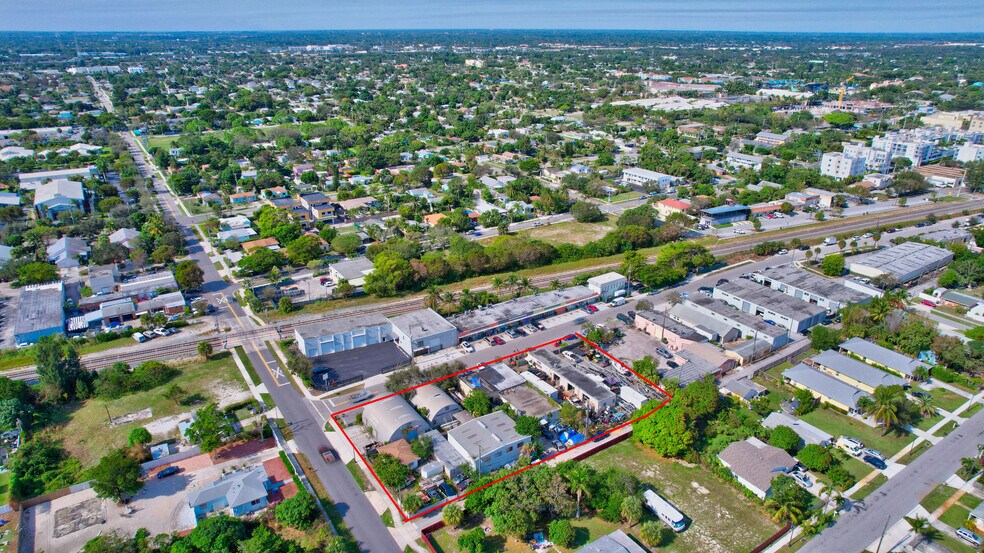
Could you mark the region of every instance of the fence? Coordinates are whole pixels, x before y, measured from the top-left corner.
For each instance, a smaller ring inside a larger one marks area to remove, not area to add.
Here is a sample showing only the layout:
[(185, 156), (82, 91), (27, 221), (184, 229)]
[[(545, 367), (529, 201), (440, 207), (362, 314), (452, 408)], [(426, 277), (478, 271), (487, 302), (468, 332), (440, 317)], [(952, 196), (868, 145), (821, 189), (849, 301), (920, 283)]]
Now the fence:
[(198, 446), (194, 446), (190, 448), (170, 455), (146, 462), (140, 465), (145, 472), (161, 466), (167, 464), (183, 460), (200, 454), (201, 452)]

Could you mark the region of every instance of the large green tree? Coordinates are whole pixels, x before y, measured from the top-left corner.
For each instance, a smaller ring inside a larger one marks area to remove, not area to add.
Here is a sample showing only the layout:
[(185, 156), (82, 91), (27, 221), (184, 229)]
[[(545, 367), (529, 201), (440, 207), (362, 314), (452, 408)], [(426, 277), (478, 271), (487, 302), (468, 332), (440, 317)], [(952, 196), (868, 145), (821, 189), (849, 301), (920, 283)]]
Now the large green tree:
[(195, 412), (195, 418), (189, 427), (187, 432), (189, 440), (200, 447), (203, 452), (210, 452), (218, 448), (222, 443), (225, 436), (231, 433), (232, 426), (214, 402)]
[(180, 287), (184, 290), (197, 290), (201, 288), (204, 283), (204, 272), (195, 261), (188, 260), (178, 262), (174, 272), (175, 279)]
[(102, 458), (96, 466), (89, 470), (89, 475), (92, 487), (99, 497), (108, 497), (118, 502), (125, 497), (133, 495), (142, 488), (144, 484), (140, 479), (142, 470), (139, 462), (129, 456), (122, 450), (115, 450)]
[(35, 347), (36, 372), (42, 393), (48, 398), (55, 401), (62, 401), (74, 399), (78, 381), (84, 377), (84, 371), (81, 365), (77, 351), (67, 340), (59, 336), (47, 336), (41, 338)]

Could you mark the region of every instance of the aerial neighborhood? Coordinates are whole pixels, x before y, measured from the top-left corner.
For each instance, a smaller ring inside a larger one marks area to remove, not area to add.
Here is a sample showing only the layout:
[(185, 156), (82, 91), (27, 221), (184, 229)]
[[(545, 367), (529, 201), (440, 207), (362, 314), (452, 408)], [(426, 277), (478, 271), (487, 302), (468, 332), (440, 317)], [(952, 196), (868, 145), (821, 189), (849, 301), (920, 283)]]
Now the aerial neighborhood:
[(0, 34), (0, 507), (0, 552), (535, 552), (577, 553), (850, 551), (973, 552), (984, 542), (984, 146), (984, 76), (979, 35), (836, 35), (497, 30), (493, 31), (309, 31), (301, 32)]

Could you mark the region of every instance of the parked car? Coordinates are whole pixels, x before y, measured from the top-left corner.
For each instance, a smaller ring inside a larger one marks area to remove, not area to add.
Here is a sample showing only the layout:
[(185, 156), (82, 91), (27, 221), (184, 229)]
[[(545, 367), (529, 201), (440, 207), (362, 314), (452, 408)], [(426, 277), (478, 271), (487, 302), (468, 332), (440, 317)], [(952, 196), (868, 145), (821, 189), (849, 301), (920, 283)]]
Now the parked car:
[(870, 448), (866, 448), (862, 451), (864, 455), (868, 455), (884, 461), (886, 460), (885, 456), (878, 451)]
[(532, 334), (538, 332), (539, 330), (538, 328), (530, 324), (528, 324), (523, 327), (523, 330), (528, 334)]
[(519, 335), (513, 329), (509, 329), (504, 333), (508, 336), (513, 339), (515, 339), (519, 338)]
[(702, 286), (698, 288), (698, 292), (699, 292), (708, 296), (711, 296), (713, 293), (713, 288), (705, 286)]
[(965, 528), (960, 527), (956, 531), (957, 536), (967, 542), (972, 544), (976, 547), (980, 547), (984, 541), (980, 536), (973, 532)]
[(156, 337), (158, 335), (153, 332), (154, 331), (149, 330), (148, 331), (144, 331), (143, 334), (146, 338), (151, 339)]
[(349, 398), (350, 402), (354, 404), (355, 403), (359, 403), (367, 400), (371, 398), (372, 394), (364, 390), (352, 394)]
[(500, 337), (496, 335), (493, 339), (493, 343), (496, 345), (504, 345), (505, 341)]
[(156, 477), (159, 479), (163, 479), (176, 474), (180, 473), (180, 468), (176, 466), (170, 466), (163, 469), (157, 473)]
[(475, 350), (474, 346), (471, 345), (470, 342), (466, 341), (462, 341), (460, 344), (460, 348), (467, 353), (473, 353)]
[(524, 337), (530, 335), (527, 331), (522, 328), (516, 328), (515, 330), (514, 328), (514, 333), (519, 337)]
[(537, 322), (534, 326), (539, 330), (541, 330), (542, 331), (547, 329), (546, 326), (539, 322)]
[(793, 478), (799, 485), (805, 488), (809, 488), (812, 486), (812, 482), (808, 474), (802, 471), (797, 470), (789, 473), (789, 476)]
[(886, 464), (883, 460), (871, 455), (863, 455), (862, 460), (867, 463), (879, 470), (883, 470), (887, 468)]
[(162, 327), (158, 327), (153, 330), (153, 332), (159, 336), (167, 336), (167, 334), (164, 328)]
[(789, 253), (790, 252), (786, 249), (781, 249), (776, 253), (779, 255), (785, 255)]
[(837, 439), (836, 444), (837, 446), (851, 454), (856, 456), (861, 453), (865, 446), (859, 439), (843, 436)]
[(598, 308), (594, 305), (587, 305), (586, 308), (590, 313), (596, 313), (598, 312)]
[(628, 315), (619, 313), (621, 314), (616, 314), (616, 318), (626, 324), (632, 324), (633, 321)]

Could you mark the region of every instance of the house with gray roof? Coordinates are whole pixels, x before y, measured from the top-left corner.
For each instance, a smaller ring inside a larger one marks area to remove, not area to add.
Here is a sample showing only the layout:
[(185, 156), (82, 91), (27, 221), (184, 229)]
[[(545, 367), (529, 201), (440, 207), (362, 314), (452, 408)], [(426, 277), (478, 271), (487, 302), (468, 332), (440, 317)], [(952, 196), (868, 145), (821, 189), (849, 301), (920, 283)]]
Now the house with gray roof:
[(717, 456), (722, 464), (730, 470), (735, 478), (744, 486), (761, 499), (765, 499), (771, 491), (772, 480), (778, 475), (786, 474), (796, 467), (797, 461), (785, 451), (776, 447), (766, 444), (756, 438), (752, 437), (745, 440), (731, 443)]
[(841, 352), (855, 357), (869, 364), (885, 369), (908, 379), (912, 379), (917, 369), (922, 368), (928, 371), (932, 367), (925, 363), (858, 337), (854, 337), (844, 342), (839, 345)]
[(34, 206), (39, 216), (54, 219), (59, 212), (74, 210), (82, 210), (85, 199), (85, 191), (81, 182), (59, 179), (38, 186), (35, 191)]
[(782, 372), (783, 379), (795, 387), (808, 390), (821, 401), (828, 403), (844, 411), (851, 412), (857, 411), (857, 403), (861, 398), (866, 397), (870, 398), (870, 394), (855, 387), (826, 373), (809, 366), (804, 363), (800, 363)]
[(67, 236), (63, 236), (47, 248), (48, 259), (61, 269), (78, 267), (80, 263), (80, 259), (88, 256), (89, 248), (88, 243), (84, 240)]
[(892, 373), (887, 372), (832, 350), (827, 350), (806, 361), (807, 364), (840, 380), (858, 389), (871, 393), (879, 386), (905, 385), (904, 379)]
[(601, 537), (577, 550), (575, 553), (645, 553), (646, 551), (622, 530), (618, 529), (611, 533)]
[(275, 485), (270, 479), (264, 467), (261, 465), (250, 468), (240, 469), (226, 474), (190, 494), (187, 501), (199, 520), (208, 514), (228, 508), (233, 516), (242, 516), (265, 508), (268, 504), (268, 495), (275, 490)]
[(519, 434), (515, 428), (515, 421), (502, 411), (496, 411), (464, 423), (448, 432), (447, 440), (467, 461), (471, 466), (481, 474), (494, 471), (518, 460), (523, 446), (531, 442), (531, 437)]
[(806, 422), (794, 416), (782, 411), (776, 411), (771, 413), (764, 419), (762, 423), (765, 428), (773, 429), (779, 426), (785, 426), (792, 429), (801, 438), (805, 444), (813, 444), (825, 446), (833, 442), (833, 436)]

